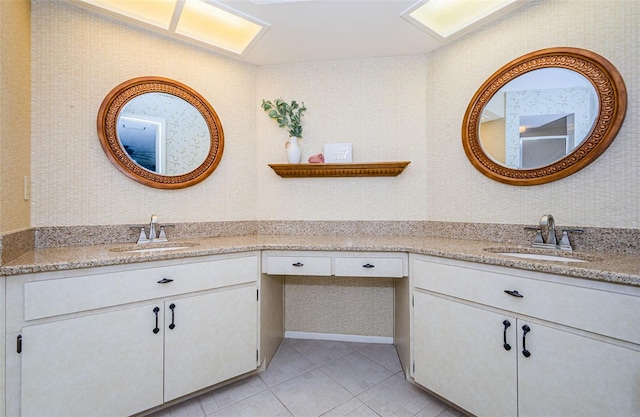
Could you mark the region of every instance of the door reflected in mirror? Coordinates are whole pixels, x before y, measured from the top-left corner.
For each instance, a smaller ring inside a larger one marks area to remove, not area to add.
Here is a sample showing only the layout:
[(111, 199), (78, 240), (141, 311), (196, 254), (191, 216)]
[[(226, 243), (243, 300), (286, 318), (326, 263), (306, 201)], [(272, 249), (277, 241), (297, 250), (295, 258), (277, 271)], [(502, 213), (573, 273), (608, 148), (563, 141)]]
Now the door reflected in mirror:
[(599, 110), (599, 104), (596, 90), (585, 77), (573, 71), (562, 68), (543, 68), (522, 75), (509, 82), (497, 92), (485, 106), (482, 112), (479, 135), (482, 148), (493, 161), (506, 167), (518, 169), (530, 169), (539, 168), (553, 163), (565, 157), (584, 141), (592, 129)]

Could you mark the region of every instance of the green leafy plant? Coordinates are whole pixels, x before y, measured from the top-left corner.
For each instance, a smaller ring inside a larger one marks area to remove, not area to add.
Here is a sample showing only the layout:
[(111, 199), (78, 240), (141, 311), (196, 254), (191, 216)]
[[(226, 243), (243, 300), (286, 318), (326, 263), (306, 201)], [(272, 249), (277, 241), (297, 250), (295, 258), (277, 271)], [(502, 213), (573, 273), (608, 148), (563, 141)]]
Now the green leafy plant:
[(302, 138), (302, 126), (301, 119), (303, 112), (307, 110), (307, 109), (302, 101), (300, 106), (295, 100), (289, 104), (281, 99), (275, 99), (273, 103), (270, 101), (263, 99), (261, 107), (266, 113), (267, 111), (269, 117), (275, 120), (281, 128), (286, 127), (290, 137)]

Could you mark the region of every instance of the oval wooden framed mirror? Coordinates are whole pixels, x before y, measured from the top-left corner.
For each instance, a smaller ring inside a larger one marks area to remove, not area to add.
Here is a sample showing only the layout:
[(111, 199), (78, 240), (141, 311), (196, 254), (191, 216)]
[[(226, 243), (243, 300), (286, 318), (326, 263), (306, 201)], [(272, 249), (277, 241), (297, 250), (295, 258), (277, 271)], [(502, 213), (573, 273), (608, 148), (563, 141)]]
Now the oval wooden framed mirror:
[(120, 84), (110, 91), (101, 104), (97, 119), (98, 136), (103, 150), (111, 162), (128, 177), (147, 186), (163, 189), (175, 189), (189, 187), (202, 181), (214, 171), (220, 162), (224, 147), (224, 136), (221, 123), (214, 109), (199, 93), (182, 83), (163, 77), (148, 76), (131, 79)]
[(512, 185), (534, 185), (546, 183), (566, 177), (587, 166), (603, 153), (615, 138), (625, 117), (627, 98), (626, 88), (619, 72), (608, 60), (593, 52), (576, 48), (561, 47), (535, 51), (514, 60), (496, 71), (475, 93), (465, 113), (462, 126), (462, 140), (465, 153), (476, 169), (493, 180)]

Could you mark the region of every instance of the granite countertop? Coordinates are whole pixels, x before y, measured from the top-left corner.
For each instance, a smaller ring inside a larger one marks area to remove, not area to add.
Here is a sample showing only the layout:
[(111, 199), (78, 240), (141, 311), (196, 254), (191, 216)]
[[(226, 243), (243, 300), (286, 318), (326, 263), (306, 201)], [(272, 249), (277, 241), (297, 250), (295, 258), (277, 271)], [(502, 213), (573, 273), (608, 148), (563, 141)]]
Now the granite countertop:
[[(125, 264), (259, 250), (351, 251), (406, 252), (542, 272), (634, 286), (640, 286), (640, 256), (622, 254), (574, 252), (567, 254), (590, 262), (578, 262), (546, 261), (512, 257), (489, 252), (487, 248), (512, 252), (533, 250), (526, 246), (507, 245), (484, 241), (426, 237), (402, 236), (370, 237), (291, 235), (243, 235), (197, 239), (180, 239), (163, 244), (170, 246), (191, 245), (183, 249), (153, 252), (126, 252), (122, 250), (141, 248), (132, 243), (36, 249), (0, 267), (0, 274), (8, 276), (21, 274)], [(562, 254), (557, 251), (543, 250), (539, 253)]]

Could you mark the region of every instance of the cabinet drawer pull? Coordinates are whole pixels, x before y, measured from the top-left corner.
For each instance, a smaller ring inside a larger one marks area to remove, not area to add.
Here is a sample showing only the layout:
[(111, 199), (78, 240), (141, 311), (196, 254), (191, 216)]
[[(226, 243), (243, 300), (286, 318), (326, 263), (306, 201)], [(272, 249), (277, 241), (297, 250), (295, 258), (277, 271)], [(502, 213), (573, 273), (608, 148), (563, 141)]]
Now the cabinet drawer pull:
[(158, 321), (159, 319), (158, 314), (160, 310), (159, 307), (156, 306), (153, 310), (153, 311), (155, 314), (155, 328), (153, 329), (153, 333), (156, 334), (160, 331), (159, 327), (158, 326)]
[(526, 336), (531, 330), (529, 326), (528, 325), (524, 325), (522, 326), (523, 334), (523, 348), (522, 353), (524, 357), (528, 357), (527, 358), (531, 356), (531, 354), (526, 348)]
[(364, 264), (362, 267), (365, 268), (374, 268), (375, 266), (369, 263)]
[(299, 262), (295, 262), (297, 263), (293, 263), (292, 266), (296, 267), (300, 267), (304, 266), (304, 264)]
[(503, 346), (505, 350), (509, 351), (511, 348), (510, 344), (507, 343), (507, 330), (511, 325), (511, 324), (508, 320), (504, 320), (503, 323), (504, 327), (503, 338)]
[(174, 303), (171, 303), (169, 307), (171, 311), (172, 315), (171, 324), (169, 325), (169, 329), (173, 330), (175, 327), (175, 307), (176, 307)]
[(521, 298), (525, 297), (516, 290), (504, 290), (504, 292), (512, 296), (520, 298)]
[(165, 278), (164, 278), (157, 282), (157, 283), (162, 284), (164, 284), (168, 283), (173, 282), (173, 279)]

